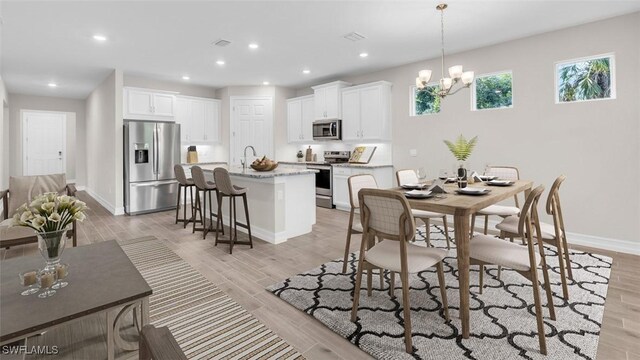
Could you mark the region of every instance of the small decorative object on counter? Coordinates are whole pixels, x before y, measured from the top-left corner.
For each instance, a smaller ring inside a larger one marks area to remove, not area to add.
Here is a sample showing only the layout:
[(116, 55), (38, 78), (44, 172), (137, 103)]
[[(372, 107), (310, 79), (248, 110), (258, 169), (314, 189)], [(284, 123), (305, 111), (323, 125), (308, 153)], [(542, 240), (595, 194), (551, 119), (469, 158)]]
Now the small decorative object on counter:
[(38, 284), (44, 291), (37, 296), (40, 298), (44, 298), (52, 296), (57, 292), (51, 288), (57, 280), (57, 272), (55, 269), (51, 270), (45, 268), (38, 273)]
[(188, 147), (187, 158), (187, 163), (191, 164), (194, 163), (198, 163), (198, 155), (196, 150), (196, 146), (190, 146)]
[(304, 155), (302, 151), (303, 150), (299, 150), (296, 156), (297, 156), (298, 163), (299, 162), (303, 162)]
[(34, 269), (30, 270), (24, 271), (19, 274), (20, 282), (22, 286), (28, 287), (27, 289), (21, 292), (21, 296), (27, 296), (38, 292), (39, 290), (37, 284), (37, 270)]
[(353, 151), (349, 160), (349, 163), (368, 164), (370, 161), (377, 148), (376, 146), (357, 146)]
[(313, 157), (313, 153), (310, 145), (306, 151), (305, 161), (310, 162), (311, 162)]
[(42, 270), (44, 275), (57, 273), (56, 269), (66, 244), (66, 238), (67, 226), (76, 221), (82, 222), (86, 217), (85, 212), (88, 209), (85, 203), (73, 197), (66, 195), (60, 195), (55, 192), (50, 192), (35, 197), (30, 204), (25, 203), (18, 209), (12, 220), (11, 226), (24, 226), (33, 229), (36, 233), (38, 240), (38, 248), (46, 263), (46, 267)]
[(257, 171), (271, 171), (278, 167), (278, 163), (272, 160), (267, 158), (266, 155), (262, 157), (264, 158), (259, 158), (255, 160), (250, 164), (251, 168)]
[(68, 276), (68, 271), (69, 265), (65, 263), (59, 263), (56, 268), (57, 281), (56, 282), (52, 287), (54, 289), (58, 289), (66, 287), (69, 283), (63, 280)]
[(465, 168), (464, 163), (469, 157), (477, 142), (477, 136), (467, 141), (462, 134), (461, 134), (455, 142), (444, 140), (444, 142), (447, 146), (456, 159), (460, 162), (459, 167), (457, 171), (458, 183), (458, 188), (463, 188), (467, 186), (467, 171)]

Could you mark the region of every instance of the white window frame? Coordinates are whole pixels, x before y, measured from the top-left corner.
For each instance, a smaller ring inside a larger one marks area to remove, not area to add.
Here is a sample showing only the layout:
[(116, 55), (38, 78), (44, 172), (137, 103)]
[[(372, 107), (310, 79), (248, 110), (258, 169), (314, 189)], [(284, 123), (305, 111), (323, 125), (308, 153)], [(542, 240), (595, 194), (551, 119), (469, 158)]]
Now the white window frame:
[[(416, 114), (416, 112), (415, 105), (416, 107), (415, 98), (415, 93), (417, 89), (417, 85), (414, 85), (410, 86), (410, 103), (409, 116), (412, 117), (430, 116), (439, 114), (440, 112), (441, 111), (422, 114)], [(431, 82), (426, 84), (427, 87), (435, 86), (439, 86), (439, 82)]]
[[(615, 56), (614, 52), (566, 60), (558, 61), (554, 64), (554, 100), (555, 104), (564, 104), (579, 103), (597, 101), (615, 100), (617, 95), (616, 88), (616, 77)], [(597, 59), (601, 59), (602, 58), (609, 58), (611, 89), (611, 96), (606, 98), (589, 99), (569, 101), (560, 101), (559, 96), (559, 67), (565, 65)]]
[[(477, 75), (474, 79), (471, 88), (471, 111), (482, 111), (501, 110), (510, 109), (514, 108), (515, 102), (515, 91), (513, 71), (511, 70), (502, 70), (504, 71), (499, 71)], [(511, 105), (506, 107), (498, 107), (494, 108), (478, 109), (476, 102), (477, 98), (476, 91), (476, 81), (479, 79), (499, 75), (504, 74), (511, 74), (512, 90), (512, 98)]]

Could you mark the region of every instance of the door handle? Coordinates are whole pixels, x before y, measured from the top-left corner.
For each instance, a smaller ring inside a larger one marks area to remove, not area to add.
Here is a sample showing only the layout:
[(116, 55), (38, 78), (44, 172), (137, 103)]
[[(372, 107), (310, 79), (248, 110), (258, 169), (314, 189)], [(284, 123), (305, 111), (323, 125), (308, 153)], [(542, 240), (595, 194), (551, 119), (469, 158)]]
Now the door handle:
[(158, 130), (156, 127), (154, 130), (154, 172), (157, 176), (158, 174), (158, 169), (159, 151), (159, 147), (158, 140), (159, 142)]

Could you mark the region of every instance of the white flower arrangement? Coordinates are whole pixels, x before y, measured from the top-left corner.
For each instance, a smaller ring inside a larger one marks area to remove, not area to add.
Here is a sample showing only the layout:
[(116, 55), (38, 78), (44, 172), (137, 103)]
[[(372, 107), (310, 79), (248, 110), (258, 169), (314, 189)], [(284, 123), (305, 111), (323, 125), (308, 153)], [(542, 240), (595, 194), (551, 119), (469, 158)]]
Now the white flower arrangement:
[(34, 230), (38, 233), (43, 233), (63, 230), (74, 221), (78, 221), (82, 222), (86, 217), (85, 212), (88, 208), (85, 203), (73, 197), (66, 195), (60, 195), (55, 192), (49, 192), (35, 197), (29, 205), (26, 203), (19, 207), (12, 220), (12, 226), (23, 226), (28, 227)]

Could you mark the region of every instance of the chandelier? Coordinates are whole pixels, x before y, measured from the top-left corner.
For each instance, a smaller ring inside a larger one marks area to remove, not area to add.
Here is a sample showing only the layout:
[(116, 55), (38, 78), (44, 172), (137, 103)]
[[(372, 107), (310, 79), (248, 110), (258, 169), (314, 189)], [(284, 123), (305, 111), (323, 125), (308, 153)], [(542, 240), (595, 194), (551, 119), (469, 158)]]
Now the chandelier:
[[(449, 6), (445, 3), (440, 4), (435, 8), (441, 12), (441, 65), (442, 77), (439, 81), (440, 88), (436, 95), (442, 98), (457, 93), (460, 89), (469, 87), (473, 83), (474, 77), (474, 71), (463, 71), (463, 65), (457, 65), (449, 67), (449, 77), (445, 77), (444, 67), (444, 10)], [(416, 87), (421, 90), (425, 88), (431, 78), (432, 72), (431, 70), (420, 70), (416, 79)], [(451, 93), (451, 91), (460, 81), (462, 82), (461, 87)]]

